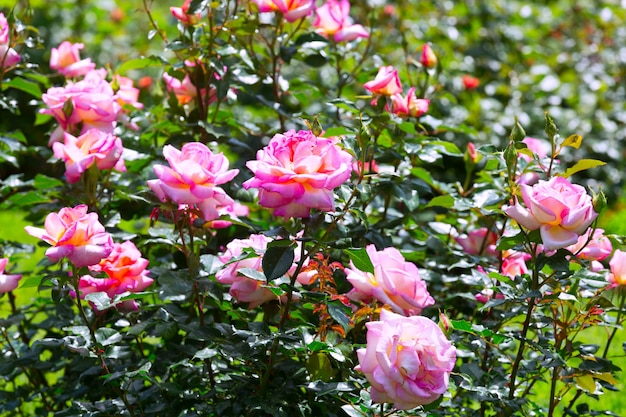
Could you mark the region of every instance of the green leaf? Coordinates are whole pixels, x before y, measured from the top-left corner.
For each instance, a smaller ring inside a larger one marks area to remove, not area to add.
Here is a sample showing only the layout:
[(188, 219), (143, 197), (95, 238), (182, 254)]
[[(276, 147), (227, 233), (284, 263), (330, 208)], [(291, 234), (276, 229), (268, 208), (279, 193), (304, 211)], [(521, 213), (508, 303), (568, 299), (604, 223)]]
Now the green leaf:
[(96, 330), (95, 335), (96, 340), (99, 344), (103, 346), (107, 346), (118, 342), (122, 340), (122, 334), (116, 330), (111, 328), (102, 327)]
[(562, 147), (564, 147), (568, 146), (577, 149), (581, 146), (583, 138), (581, 135), (577, 134), (573, 134), (564, 140)]
[(345, 251), (356, 268), (364, 272), (374, 273), (374, 267), (368, 254), (365, 248), (360, 248), (358, 249), (346, 249)]
[(266, 276), (261, 272), (257, 270), (250, 268), (242, 268), (237, 270), (238, 273), (256, 281), (266, 282)]
[(464, 320), (450, 320), (451, 323), (454, 330), (457, 330), (465, 332), (473, 333), (472, 326), (473, 325), (469, 322)]
[(342, 326), (345, 331), (348, 332), (352, 326), (350, 317), (347, 313), (347, 311), (350, 311), (349, 307), (345, 306), (342, 302), (337, 300), (338, 301), (331, 301), (327, 303), (328, 312), (335, 321)]
[(153, 56), (146, 57), (127, 60), (123, 64), (118, 67), (117, 72), (118, 74), (122, 75), (132, 70), (140, 69), (148, 67), (161, 66), (168, 63), (161, 58), (157, 56), (151, 55)]
[(209, 359), (217, 355), (218, 353), (219, 352), (215, 349), (209, 348), (204, 348), (198, 351), (197, 351), (193, 358), (194, 359), (204, 360)]
[(41, 174), (37, 174), (34, 180), (33, 184), (34, 188), (39, 189), (50, 190), (50, 189), (63, 186), (64, 184), (63, 182), (55, 178), (49, 177)]
[(283, 238), (282, 240), (276, 240), (269, 243), (262, 260), (262, 268), (268, 282), (281, 277), (292, 267), (295, 258), (294, 251), (294, 246), (292, 242)]
[(425, 207), (436, 207), (451, 208), (454, 204), (454, 199), (452, 196), (448, 195), (444, 195), (440, 196), (437, 196), (432, 199)]
[(42, 95), (42, 92), (38, 84), (18, 77), (19, 78), (14, 78), (2, 84), (2, 89), (3, 91), (9, 88), (14, 88), (20, 90), (29, 94), (39, 99)]
[(310, 374), (312, 380), (321, 380), (327, 382), (333, 377), (336, 372), (333, 368), (330, 360), (326, 354), (321, 352), (316, 352), (311, 354), (307, 360), (306, 367)]
[(606, 163), (602, 161), (591, 159), (581, 159), (573, 166), (569, 168), (562, 174), (560, 174), (563, 178), (567, 178), (576, 173), (585, 170), (605, 165)]

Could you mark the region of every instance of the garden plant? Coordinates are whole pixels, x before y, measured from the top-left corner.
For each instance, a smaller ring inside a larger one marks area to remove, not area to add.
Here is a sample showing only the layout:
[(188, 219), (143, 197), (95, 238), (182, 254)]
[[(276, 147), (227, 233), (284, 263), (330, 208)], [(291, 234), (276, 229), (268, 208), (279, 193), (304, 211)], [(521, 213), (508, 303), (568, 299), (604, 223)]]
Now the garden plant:
[(626, 11), (617, 2), (457, 2), (312, 0), (251, 0), (115, 1), (0, 1), (0, 416), (324, 416), (359, 417), (446, 416), (625, 416), (626, 403), (620, 394), (626, 341), (622, 332), (626, 294), (626, 228), (621, 210), (626, 126)]

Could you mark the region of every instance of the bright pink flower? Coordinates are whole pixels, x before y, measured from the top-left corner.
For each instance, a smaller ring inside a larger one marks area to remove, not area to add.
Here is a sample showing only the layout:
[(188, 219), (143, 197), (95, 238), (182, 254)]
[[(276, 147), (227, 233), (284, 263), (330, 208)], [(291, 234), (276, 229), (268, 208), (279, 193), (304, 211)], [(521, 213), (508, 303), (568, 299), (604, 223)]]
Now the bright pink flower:
[(112, 132), (121, 110), (121, 107), (116, 99), (115, 94), (110, 84), (105, 79), (102, 71), (95, 70), (86, 74), (84, 79), (75, 83), (70, 82), (66, 87), (52, 87), (43, 94), (42, 98), (48, 108), (42, 109), (40, 113), (49, 114), (56, 118), (63, 130), (73, 133), (77, 126), (82, 123), (82, 129), (78, 132), (83, 133), (92, 128), (96, 128), (108, 132)]
[(7, 20), (3, 13), (0, 13), (0, 68), (8, 68), (13, 66), (20, 62), (21, 60), (19, 53), (9, 46), (10, 38), (10, 28)]
[(484, 255), (497, 256), (496, 243), (498, 238), (497, 234), (484, 227), (469, 232), (465, 235), (455, 237), (455, 241), (463, 248), (465, 252), (471, 255)]
[(503, 275), (513, 278), (530, 273), (526, 264), (526, 260), (530, 259), (531, 255), (527, 253), (517, 251), (509, 250), (503, 252), (503, 256), (501, 271)]
[(52, 245), (46, 252), (46, 255), (53, 263), (65, 257), (76, 267), (95, 265), (108, 256), (113, 249), (113, 242), (111, 237), (105, 230), (104, 226), (99, 222), (97, 213), (87, 213), (88, 207), (84, 205), (79, 205), (73, 208), (63, 208), (57, 213), (48, 214), (44, 223), (44, 229), (27, 226), (25, 229), (27, 233)]
[(391, 97), (392, 106), (390, 111), (400, 117), (405, 117), (409, 116), (414, 117), (418, 117), (424, 114), (428, 111), (430, 101), (426, 99), (420, 99), (416, 96), (414, 87), (407, 92), (406, 96), (404, 96), (400, 93), (393, 94)]
[(173, 16), (182, 23), (186, 25), (194, 25), (200, 21), (201, 15), (200, 13), (193, 14), (189, 14), (189, 8), (192, 0), (185, 0), (181, 7), (170, 7), (170, 11)]
[(424, 44), (422, 48), (422, 52), (420, 58), (420, 63), (426, 68), (433, 68), (437, 66), (438, 60), (436, 55), (429, 44)]
[[(585, 233), (580, 236), (575, 244), (565, 248), (577, 256), (577, 258), (594, 261), (601, 261), (608, 257), (611, 253), (613, 248), (610, 239), (604, 235), (604, 229), (594, 229), (589, 228)], [(593, 236), (590, 235), (593, 229)]]
[[(537, 159), (538, 167), (545, 171), (545, 168), (542, 162), (551, 151), (550, 146), (547, 142), (531, 137), (527, 137), (521, 141), (526, 144), (527, 148), (536, 156), (536, 159), (524, 153), (518, 152), (519, 158), (529, 163)], [(517, 181), (520, 184), (534, 185), (538, 181), (540, 177), (538, 172), (534, 172), (529, 170), (521, 174)], [(558, 164), (558, 161), (554, 162)]]
[(126, 168), (122, 158), (123, 146), (120, 138), (108, 133), (95, 129), (91, 129), (77, 138), (68, 133), (64, 133), (64, 143), (58, 142), (53, 143), (54, 156), (65, 161), (66, 169), (66, 176), (68, 183), (74, 183), (78, 181), (83, 173), (95, 163), (99, 170), (108, 169), (114, 169), (121, 172), (125, 172)]
[[(148, 277), (149, 272), (146, 268), (148, 264), (148, 260), (142, 257), (141, 253), (131, 241), (125, 241), (123, 244), (115, 243), (112, 251), (106, 259), (102, 259), (99, 263), (89, 267), (92, 272), (102, 272), (106, 274), (108, 278), (98, 278), (87, 275), (81, 277), (79, 283), (80, 295), (82, 299), (87, 294), (97, 292), (105, 292), (111, 298), (126, 292), (140, 292), (152, 284), (153, 280)], [(126, 302), (122, 308), (136, 310), (136, 305), (132, 299), (130, 303)]]
[(614, 253), (612, 258), (609, 264), (610, 266), (610, 272), (608, 278), (611, 288), (626, 285), (626, 252), (622, 251), (618, 249)]
[(500, 293), (496, 293), (493, 289), (484, 289), (479, 293), (475, 294), (475, 299), (480, 303), (485, 304), (489, 301), (495, 297), (497, 299), (505, 299), (504, 295)]
[(5, 274), (5, 269), (8, 262), (8, 258), (0, 258), (0, 294), (2, 294), (14, 290), (18, 285), (19, 281), (22, 277), (22, 275), (16, 274)]
[(480, 85), (480, 81), (478, 78), (468, 75), (463, 75), (462, 77), (462, 81), (464, 86), (466, 90), (471, 90), (476, 88)]
[(233, 200), (218, 185), (223, 184), (233, 179), (239, 173), (237, 169), (229, 170), (229, 161), (222, 153), (215, 154), (204, 144), (197, 142), (184, 144), (180, 151), (169, 144), (163, 148), (163, 155), (168, 162), (170, 166), (154, 165), (154, 171), (158, 179), (148, 181), (148, 185), (162, 201), (170, 200), (180, 204), (196, 205), (203, 214), (204, 220), (209, 221), (217, 219), (219, 215), (217, 208), (222, 206), (233, 205)]
[(421, 405), (430, 404), (447, 391), (450, 374), (456, 363), (456, 351), (437, 324), (427, 318), (419, 316), (405, 317), (383, 309), (380, 316), (380, 321), (367, 322), (367, 348), (357, 349), (359, 364), (355, 369), (364, 373), (371, 386), (371, 398), (374, 403), (393, 403), (397, 409), (411, 409)]
[(67, 77), (75, 77), (84, 75), (95, 69), (95, 64), (88, 58), (81, 60), (79, 51), (84, 48), (84, 44), (80, 43), (73, 44), (67, 41), (63, 41), (57, 48), (51, 48), (50, 68), (55, 70)]
[(315, 0), (253, 0), (258, 6), (260, 12), (278, 12), (282, 14), (288, 22), (293, 22), (309, 15), (313, 10), (315, 6)]
[[(243, 268), (263, 273), (262, 257), (266, 250), (268, 245), (272, 240), (263, 234), (255, 234), (246, 239), (234, 239), (227, 245), (224, 253), (218, 258), (227, 265), (217, 273), (216, 278), (221, 284), (230, 285), (229, 294), (239, 302), (249, 303), (248, 307), (252, 309), (266, 302), (281, 299), (269, 288), (276, 289), (281, 279), (268, 284), (265, 280), (256, 280), (245, 275), (240, 272)], [(292, 275), (296, 269), (300, 251), (296, 250), (293, 264), (286, 275)], [(297, 282), (304, 283), (309, 277), (307, 273), (302, 273), (297, 278)], [(249, 251), (255, 255), (244, 256)]]
[(265, 148), (258, 151), (256, 160), (247, 162), (247, 167), (254, 173), (254, 177), (243, 183), (243, 188), (259, 188), (259, 205), (273, 209), (276, 216), (308, 218), (312, 208), (327, 212), (334, 210), (334, 189), (349, 179), (351, 173), (353, 157), (338, 146), (333, 138), (319, 138), (310, 131), (298, 131), (291, 130), (283, 134), (276, 134)]
[(525, 184), (520, 185), (523, 200), (525, 207), (518, 202), (514, 205), (508, 207), (504, 210), (507, 215), (515, 220), (526, 229), (533, 230), (540, 229), (541, 235), (545, 248), (549, 250), (562, 248), (576, 243), (580, 235), (584, 233), (598, 215), (594, 210), (591, 198), (582, 186), (570, 183), (567, 179), (560, 177), (555, 177), (547, 181), (541, 180), (531, 187)]
[(350, 268), (346, 268), (347, 279), (354, 287), (346, 296), (357, 301), (375, 299), (390, 306), (397, 313), (407, 315), (419, 315), (423, 309), (434, 304), (434, 300), (429, 293), (426, 287), (426, 283), (419, 277), (418, 268), (412, 262), (407, 262), (397, 249), (390, 247), (378, 252), (374, 245), (367, 245), (366, 250), (374, 267), (374, 273), (366, 272), (357, 269), (351, 261)]
[(375, 160), (367, 161), (364, 163), (360, 160), (353, 162), (352, 169), (354, 173), (360, 174), (362, 170), (364, 174), (375, 173), (379, 173), (379, 167)]
[[(227, 216), (236, 219), (241, 216), (249, 216), (249, 210), (248, 206), (246, 206), (236, 201), (232, 202), (234, 203), (223, 206), (218, 207), (217, 210), (219, 216)], [(228, 220), (224, 219), (217, 219), (211, 221), (206, 225), (204, 227), (215, 229), (225, 228), (231, 226), (232, 222)]]
[(402, 88), (397, 70), (392, 66), (382, 66), (379, 70), (374, 80), (365, 83), (364, 88), (377, 95), (382, 95), (391, 96), (402, 92)]
[(8, 44), (10, 39), (10, 27), (4, 13), (0, 12), (0, 44)]
[(172, 92), (176, 97), (179, 104), (182, 105), (189, 104), (200, 94), (201, 98), (204, 100), (206, 105), (213, 103), (217, 98), (217, 91), (214, 86), (210, 86), (208, 88), (203, 88), (198, 91), (197, 87), (192, 82), (189, 74), (186, 74), (182, 81), (164, 72), (163, 77), (165, 82), (167, 91)]
[(117, 100), (120, 105), (129, 105), (138, 109), (143, 108), (143, 104), (138, 101), (140, 90), (134, 87), (133, 80), (127, 77), (115, 74), (117, 75), (114, 75), (112, 85), (116, 91), (115, 96)]
[(369, 33), (360, 25), (353, 24), (352, 20), (349, 16), (350, 8), (350, 4), (348, 0), (327, 0), (325, 4), (316, 9), (316, 18), (314, 24), (318, 33), (327, 38), (332, 37), (336, 42), (349, 41), (362, 37), (365, 38), (369, 37)]

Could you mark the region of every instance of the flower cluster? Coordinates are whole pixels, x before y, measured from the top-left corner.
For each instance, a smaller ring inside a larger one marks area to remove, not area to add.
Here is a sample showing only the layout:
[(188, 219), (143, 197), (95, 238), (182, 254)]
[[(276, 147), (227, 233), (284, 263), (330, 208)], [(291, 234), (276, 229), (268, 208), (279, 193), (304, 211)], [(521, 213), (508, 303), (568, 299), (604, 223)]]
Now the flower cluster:
[(415, 87), (411, 87), (404, 96), (402, 86), (397, 70), (392, 66), (381, 66), (374, 80), (365, 83), (363, 87), (375, 95), (374, 104), (380, 96), (385, 96), (389, 98), (391, 105), (387, 104), (387, 110), (400, 117), (418, 117), (426, 113), (429, 107), (430, 101), (427, 99), (417, 97), (416, 91)]

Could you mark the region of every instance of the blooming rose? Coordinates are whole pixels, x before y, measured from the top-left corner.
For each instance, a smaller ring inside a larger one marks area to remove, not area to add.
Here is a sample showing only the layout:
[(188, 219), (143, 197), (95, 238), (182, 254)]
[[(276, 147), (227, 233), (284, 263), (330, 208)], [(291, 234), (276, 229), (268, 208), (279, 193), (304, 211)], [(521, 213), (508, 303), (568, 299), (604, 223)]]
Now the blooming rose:
[(475, 298), (479, 303), (486, 304), (487, 302), (495, 297), (497, 299), (505, 299), (504, 295), (500, 293), (496, 293), (493, 289), (489, 289), (488, 288), (481, 290), (481, 292), (476, 294), (475, 293)]
[(392, 402), (397, 409), (411, 409), (421, 405), (430, 404), (447, 391), (450, 374), (454, 367), (456, 359), (456, 351), (439, 327), (430, 319), (420, 316), (405, 317), (383, 309), (380, 315), (380, 321), (367, 322), (367, 347), (357, 350), (359, 365), (354, 369), (364, 373), (372, 388), (371, 395), (372, 401), (380, 403)]
[(503, 251), (501, 271), (503, 275), (513, 278), (530, 273), (526, 264), (526, 260), (530, 259), (531, 255), (527, 253), (523, 252), (515, 251), (511, 250)]
[(186, 25), (193, 25), (199, 22), (201, 17), (200, 13), (193, 14), (189, 14), (189, 8), (191, 4), (192, 0), (185, 0), (181, 7), (170, 7), (170, 11), (173, 16), (182, 23)]
[(370, 35), (361, 25), (353, 24), (349, 16), (350, 8), (349, 0), (328, 0), (326, 3), (316, 9), (316, 18), (314, 24), (318, 33), (327, 38), (332, 36), (336, 42), (349, 41), (362, 37), (366, 38)]
[(0, 294), (2, 294), (14, 290), (18, 285), (19, 281), (22, 277), (22, 275), (16, 274), (5, 274), (5, 269), (8, 262), (8, 258), (0, 258)]
[[(191, 103), (199, 96), (207, 106), (217, 100), (217, 89), (213, 86), (199, 89), (194, 85), (188, 71), (182, 80), (180, 80), (166, 73), (163, 74), (163, 78), (167, 91), (172, 92), (176, 97), (179, 104), (183, 105)], [(197, 66), (196, 62), (189, 60), (185, 61), (185, 63), (188, 68)], [(220, 79), (219, 75), (215, 74), (215, 78)]]
[(462, 235), (454, 238), (459, 245), (461, 245), (465, 252), (471, 255), (484, 255), (497, 256), (496, 243), (498, 238), (497, 234), (484, 227), (468, 232), (467, 235)]
[(95, 163), (99, 170), (115, 168), (119, 172), (125, 172), (126, 168), (124, 162), (121, 158), (123, 150), (121, 139), (110, 133), (104, 132), (97, 129), (91, 129), (77, 138), (68, 133), (64, 133), (64, 143), (57, 142), (53, 143), (54, 156), (65, 161), (66, 167), (66, 176), (68, 183), (74, 183), (78, 181), (83, 173)]
[(315, 0), (254, 0), (258, 7), (260, 12), (281, 12), (287, 21), (292, 22), (309, 15), (315, 6)]
[(430, 101), (426, 99), (418, 99), (415, 93), (415, 89), (414, 87), (408, 90), (406, 97), (399, 93), (393, 94), (391, 97), (392, 106), (390, 111), (400, 117), (405, 117), (409, 116), (414, 117), (419, 117), (428, 111)]
[(346, 295), (351, 299), (359, 301), (374, 298), (390, 306), (395, 312), (406, 315), (413, 315), (420, 314), (423, 309), (435, 303), (430, 295), (423, 280), (419, 277), (418, 269), (413, 263), (407, 262), (398, 250), (390, 247), (378, 252), (374, 245), (367, 245), (366, 250), (374, 267), (374, 274), (357, 269), (351, 261), (350, 268), (346, 268), (347, 280), (355, 287)]
[[(98, 278), (87, 275), (81, 277), (79, 283), (80, 295), (82, 299), (87, 294), (95, 292), (105, 292), (111, 298), (119, 294), (126, 292), (139, 292), (150, 286), (154, 279), (148, 277), (149, 272), (146, 268), (148, 264), (148, 260), (142, 257), (141, 253), (132, 241), (125, 241), (123, 244), (115, 243), (112, 251), (106, 259), (102, 259), (100, 263), (90, 266), (89, 269), (94, 272), (105, 272), (108, 278)], [(130, 300), (119, 307), (127, 309), (136, 310), (136, 305), (134, 300)]]
[(278, 216), (306, 218), (310, 216), (310, 208), (328, 212), (334, 210), (334, 196), (333, 189), (339, 186), (349, 178), (352, 170), (352, 156), (338, 147), (334, 139), (317, 137), (310, 131), (298, 131), (291, 130), (283, 134), (276, 134), (265, 148), (258, 151), (256, 160), (247, 162), (247, 167), (254, 173), (254, 177), (243, 183), (243, 188), (259, 188), (259, 204), (265, 207), (274, 208), (274, 214)]
[(555, 177), (547, 181), (541, 180), (532, 186), (520, 184), (523, 201), (526, 207), (524, 207), (518, 202), (514, 205), (508, 207), (504, 210), (506, 214), (515, 220), (522, 226), (530, 230), (540, 229), (541, 235), (545, 248), (549, 250), (562, 248), (576, 243), (580, 235), (582, 235), (598, 215), (594, 210), (591, 198), (582, 186), (570, 183), (567, 179), (560, 177)]
[(138, 101), (139, 95), (140, 92), (138, 88), (134, 87), (133, 80), (127, 77), (116, 74), (113, 78), (112, 86), (116, 91), (115, 96), (117, 100), (120, 105), (129, 105), (138, 109), (143, 108), (143, 104)]
[[(539, 166), (543, 171), (545, 168), (542, 163), (542, 160), (547, 157), (549, 152), (551, 152), (550, 145), (544, 141), (530, 137), (526, 137), (522, 141), (527, 147), (536, 157), (538, 160)], [(521, 174), (517, 181), (518, 183), (523, 184), (532, 185), (539, 180), (539, 172), (527, 171)], [(523, 160), (530, 164), (534, 159), (534, 158), (522, 152), (518, 152), (519, 158)], [(553, 162), (558, 163), (558, 160)]]
[(611, 288), (614, 287), (626, 285), (626, 252), (622, 251), (618, 249), (614, 253), (612, 258), (609, 264), (610, 268), (610, 272), (608, 278)]
[(436, 55), (429, 44), (424, 44), (422, 47), (422, 51), (420, 59), (420, 63), (426, 68), (432, 68), (437, 66), (438, 60)]
[(44, 224), (44, 229), (28, 226), (24, 227), (28, 234), (43, 240), (53, 246), (46, 251), (46, 255), (53, 263), (66, 256), (74, 266), (79, 267), (94, 265), (98, 263), (109, 255), (113, 249), (113, 242), (111, 236), (105, 232), (104, 226), (99, 222), (97, 213), (87, 213), (88, 207), (84, 205), (79, 205), (73, 208), (63, 208), (57, 213), (51, 213), (47, 215)]
[[(264, 281), (255, 280), (240, 273), (243, 268), (254, 270), (262, 273), (262, 257), (271, 241), (267, 236), (260, 234), (255, 234), (246, 239), (234, 239), (227, 245), (224, 253), (218, 258), (227, 265), (216, 274), (216, 279), (223, 284), (230, 285), (229, 294), (239, 302), (249, 303), (249, 308), (252, 309), (266, 302), (279, 299), (277, 295), (269, 289), (275, 284), (268, 284)], [(294, 274), (298, 260), (300, 250), (296, 250), (293, 264), (287, 273), (289, 275)], [(304, 284), (308, 284), (310, 274), (304, 272), (297, 277), (297, 281)], [(241, 259), (246, 249), (251, 249), (257, 256), (252, 255)]]
[[(575, 254), (577, 258), (591, 261), (591, 270), (596, 272), (604, 269), (604, 266), (598, 261), (602, 261), (610, 255), (612, 251), (612, 244), (608, 237), (604, 236), (604, 229), (594, 229), (589, 228), (586, 233), (580, 236), (576, 244), (564, 248)], [(593, 235), (591, 234), (593, 229)]]
[(51, 87), (42, 95), (42, 99), (48, 108), (42, 109), (41, 113), (52, 115), (59, 123), (62, 129), (71, 133), (76, 133), (72, 131), (82, 122), (82, 128), (78, 132), (83, 133), (92, 128), (96, 128), (108, 132), (112, 132), (121, 110), (121, 107), (109, 82), (104, 79), (105, 73), (95, 70), (86, 74), (83, 80), (74, 83), (70, 83), (65, 87)]
[(55, 70), (67, 77), (75, 77), (84, 75), (95, 69), (95, 64), (88, 58), (81, 60), (79, 51), (84, 48), (84, 44), (78, 43), (73, 44), (67, 41), (63, 41), (57, 48), (51, 48), (50, 64), (50, 68)]
[(363, 86), (373, 94), (391, 96), (402, 92), (402, 88), (397, 70), (392, 67), (394, 66), (382, 66), (379, 70), (374, 80), (366, 82)]
[(218, 185), (223, 184), (233, 179), (240, 172), (236, 169), (228, 170), (229, 164), (227, 159), (222, 153), (214, 154), (202, 143), (195, 142), (186, 144), (179, 150), (170, 145), (166, 145), (163, 149), (163, 155), (169, 163), (169, 167), (162, 165), (154, 165), (154, 171), (158, 179), (148, 181), (149, 186), (161, 201), (171, 200), (179, 204), (197, 205), (207, 222), (219, 218), (217, 208), (221, 206), (233, 205), (233, 200)]
[(9, 46), (10, 36), (10, 28), (7, 20), (4, 14), (0, 12), (0, 68), (8, 68), (13, 66), (20, 62), (21, 58), (18, 52)]

